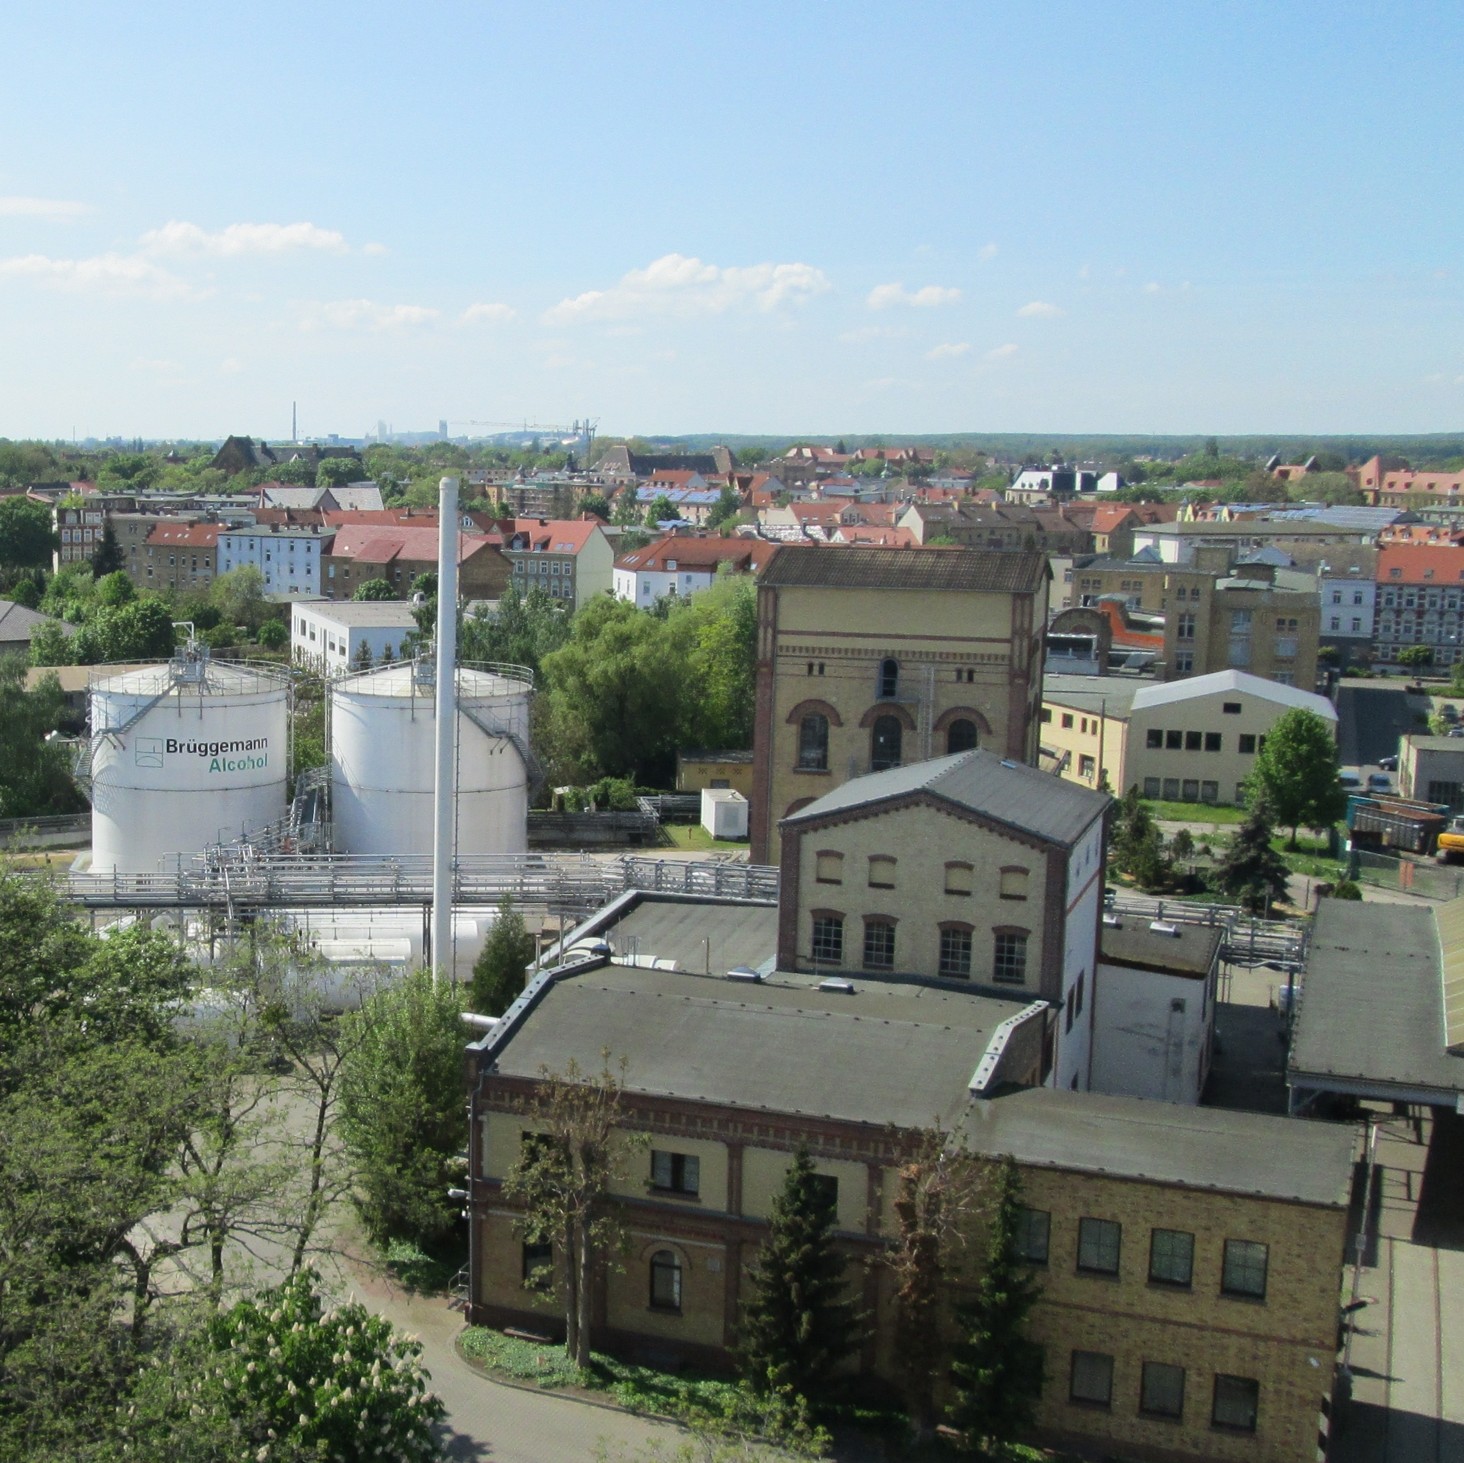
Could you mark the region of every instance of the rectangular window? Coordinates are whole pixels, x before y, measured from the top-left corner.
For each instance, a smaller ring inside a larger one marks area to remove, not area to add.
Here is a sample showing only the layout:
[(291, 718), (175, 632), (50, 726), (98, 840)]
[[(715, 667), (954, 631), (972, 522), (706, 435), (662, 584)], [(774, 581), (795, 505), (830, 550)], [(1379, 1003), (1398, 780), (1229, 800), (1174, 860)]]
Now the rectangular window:
[(815, 915), (813, 919), (811, 953), (815, 963), (836, 964), (842, 963), (843, 953), (842, 943), (843, 931), (843, 917), (838, 915)]
[(1185, 732), (1185, 751), (1200, 751), (1203, 744), (1203, 733), (1195, 730)]
[(1256, 736), (1252, 734), (1240, 734), (1238, 751), (1243, 755), (1253, 755), (1256, 750)]
[(893, 857), (876, 855), (869, 858), (868, 877), (868, 886), (872, 888), (893, 889), (895, 884), (896, 861)]
[(1204, 737), (1204, 751), (1218, 753), (1222, 751), (1222, 737), (1220, 732), (1205, 732)]
[(1027, 1263), (1044, 1265), (1048, 1263), (1050, 1235), (1050, 1213), (1020, 1205), (1016, 1212), (1013, 1236), (1013, 1243), (1016, 1256)]
[(939, 975), (946, 978), (968, 979), (971, 973), (972, 941), (971, 933), (968, 929), (944, 928), (940, 931)]
[(1112, 1398), (1113, 1356), (1108, 1354), (1075, 1350), (1072, 1354), (1072, 1363), (1070, 1385), (1070, 1401), (1093, 1406), (1110, 1407)]
[(998, 983), (1024, 984), (1026, 975), (1027, 939), (1026, 933), (1010, 932), (1000, 932), (995, 937), (993, 972), (993, 980)]
[(553, 1279), (552, 1272), (553, 1247), (551, 1242), (533, 1242), (525, 1241), (522, 1246), (521, 1277), (523, 1286), (529, 1289), (546, 1291), (552, 1288)]
[(1140, 1412), (1152, 1416), (1179, 1420), (1183, 1415), (1184, 1369), (1176, 1365), (1145, 1361), (1142, 1366), (1141, 1381)]
[(1074, 718), (1072, 714), (1064, 712), (1061, 716), (1061, 727), (1064, 729), (1071, 729), (1074, 724)]
[(681, 1309), (681, 1265), (672, 1251), (662, 1250), (652, 1256), (650, 1264), (650, 1305), (652, 1309), (679, 1313)]
[(1222, 710), (1223, 714), (1241, 714), (1242, 710), (1242, 703), (1226, 702), (1222, 704)]
[(1146, 732), (1146, 748), (1151, 749), (1162, 749), (1164, 736), (1163, 730), (1151, 728)]
[(843, 853), (831, 851), (821, 851), (816, 854), (816, 882), (827, 884), (842, 884)]
[(866, 918), (864, 928), (863, 964), (865, 969), (888, 970), (893, 968), (895, 948), (895, 926), (887, 920)]
[(1096, 767), (1095, 757), (1088, 755), (1079, 755), (1079, 776), (1090, 780), (1095, 775)]
[(945, 890), (946, 894), (971, 895), (973, 888), (973, 869), (971, 865), (960, 861), (952, 861), (945, 864)]
[(1219, 798), (1218, 791), (1218, 781), (1212, 780), (1202, 780), (1200, 786), (1200, 799), (1202, 803), (1213, 804), (1218, 803)]
[(1144, 781), (1143, 796), (1147, 799), (1159, 799), (1161, 795), (1161, 780), (1156, 777), (1146, 777)]
[(1216, 1374), (1215, 1381), (1212, 1422), (1215, 1427), (1253, 1433), (1257, 1426), (1259, 1394), (1259, 1382), (1253, 1379), (1221, 1374)]
[(1087, 1217), (1080, 1219), (1077, 1269), (1089, 1273), (1117, 1275), (1119, 1270), (1121, 1243), (1121, 1225), (1113, 1221)]
[(1156, 1228), (1151, 1231), (1151, 1246), (1149, 1280), (1154, 1283), (1187, 1288), (1192, 1284), (1194, 1237), (1192, 1233), (1167, 1229)]
[(1169, 750), (1183, 750), (1183, 733), (1179, 730), (1168, 730), (1165, 735), (1165, 748)]
[(694, 1196), (699, 1195), (699, 1160), (697, 1156), (661, 1150), (651, 1150), (651, 1184), (654, 1189), (683, 1195)]
[(1226, 1239), (1225, 1243), (1222, 1276), (1222, 1290), (1226, 1295), (1263, 1299), (1267, 1290), (1268, 1245), (1259, 1242)]

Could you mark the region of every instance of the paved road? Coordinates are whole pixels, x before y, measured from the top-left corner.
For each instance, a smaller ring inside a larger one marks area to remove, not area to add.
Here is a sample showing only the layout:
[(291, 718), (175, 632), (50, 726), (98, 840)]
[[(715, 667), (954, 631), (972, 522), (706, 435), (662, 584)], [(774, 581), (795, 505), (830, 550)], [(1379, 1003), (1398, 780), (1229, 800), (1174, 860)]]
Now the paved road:
[(1375, 683), (1353, 684), (1343, 680), (1338, 687), (1339, 747), (1340, 761), (1344, 768), (1375, 768), (1380, 757), (1397, 753), (1401, 736), (1416, 729), (1415, 706), (1399, 684)]

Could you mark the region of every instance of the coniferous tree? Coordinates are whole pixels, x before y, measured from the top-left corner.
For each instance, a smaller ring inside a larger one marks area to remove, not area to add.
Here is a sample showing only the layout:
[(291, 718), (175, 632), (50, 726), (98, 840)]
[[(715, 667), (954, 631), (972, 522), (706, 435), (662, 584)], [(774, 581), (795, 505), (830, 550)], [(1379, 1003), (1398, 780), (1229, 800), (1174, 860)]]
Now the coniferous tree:
[(1025, 1322), (1040, 1290), (1018, 1255), (1016, 1239), (1020, 1208), (1020, 1188), (1014, 1160), (1008, 1155), (995, 1169), (995, 1191), (981, 1277), (974, 1301), (957, 1309), (957, 1320), (963, 1336), (954, 1349), (951, 1370), (954, 1394), (949, 1413), (952, 1424), (989, 1453), (1011, 1442), (1032, 1420), (1043, 1383), (1043, 1349), (1026, 1335)]
[(1235, 834), (1233, 842), (1216, 870), (1216, 883), (1223, 893), (1238, 900), (1251, 914), (1264, 913), (1269, 899), (1285, 899), (1287, 892), (1288, 869), (1283, 859), (1271, 846), (1272, 831), (1269, 802), (1261, 792), (1253, 795), (1248, 815)]
[(854, 1304), (845, 1298), (845, 1260), (834, 1245), (835, 1206), (826, 1180), (816, 1173), (807, 1149), (799, 1148), (786, 1174), (783, 1188), (773, 1203), (769, 1233), (752, 1266), (751, 1295), (743, 1314), (738, 1346), (739, 1366), (757, 1391), (787, 1386), (800, 1396), (814, 1400), (825, 1390), (838, 1363), (856, 1347), (860, 1319)]
[(528, 932), (522, 916), (515, 910), (511, 896), (505, 894), (500, 902), (495, 920), (473, 969), (470, 990), (471, 1009), (479, 1013), (494, 1016), (502, 1015), (526, 986), (526, 968), (535, 956), (535, 939)]
[(94, 579), (99, 580), (109, 574), (123, 570), (124, 566), (123, 558), (113, 525), (109, 518), (104, 525), (102, 537), (98, 542), (91, 561)]
[(1142, 888), (1150, 888), (1158, 884), (1164, 872), (1163, 840), (1157, 825), (1140, 798), (1136, 783), (1119, 802), (1119, 809), (1111, 844), (1115, 863), (1120, 870), (1131, 875)]

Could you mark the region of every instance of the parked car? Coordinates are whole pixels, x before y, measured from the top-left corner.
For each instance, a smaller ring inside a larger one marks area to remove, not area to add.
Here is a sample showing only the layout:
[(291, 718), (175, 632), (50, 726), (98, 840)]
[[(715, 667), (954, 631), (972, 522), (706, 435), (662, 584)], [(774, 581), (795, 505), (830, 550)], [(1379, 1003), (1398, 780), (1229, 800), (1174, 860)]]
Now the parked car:
[(1455, 706), (1451, 703), (1445, 703), (1440, 710), (1440, 714), (1445, 722), (1454, 723), (1459, 722), (1459, 713)]
[(1385, 771), (1396, 772), (1398, 764), (1398, 758), (1396, 754), (1385, 756), (1379, 759), (1378, 766)]
[(1393, 790), (1391, 778), (1385, 772), (1370, 773), (1367, 779), (1367, 787), (1369, 792), (1382, 793), (1388, 793)]
[(1339, 774), (1339, 781), (1342, 788), (1347, 791), (1355, 791), (1360, 789), (1362, 785), (1361, 777), (1356, 773), (1344, 771)]

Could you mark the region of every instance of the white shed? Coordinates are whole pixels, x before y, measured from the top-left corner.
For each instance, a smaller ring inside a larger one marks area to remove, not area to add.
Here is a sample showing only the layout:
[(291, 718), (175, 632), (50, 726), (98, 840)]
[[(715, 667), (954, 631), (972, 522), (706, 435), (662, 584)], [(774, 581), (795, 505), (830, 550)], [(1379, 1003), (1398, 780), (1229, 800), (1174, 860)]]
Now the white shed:
[(735, 790), (723, 788), (708, 788), (701, 791), (701, 825), (716, 839), (744, 839), (748, 837), (748, 804), (746, 798)]

